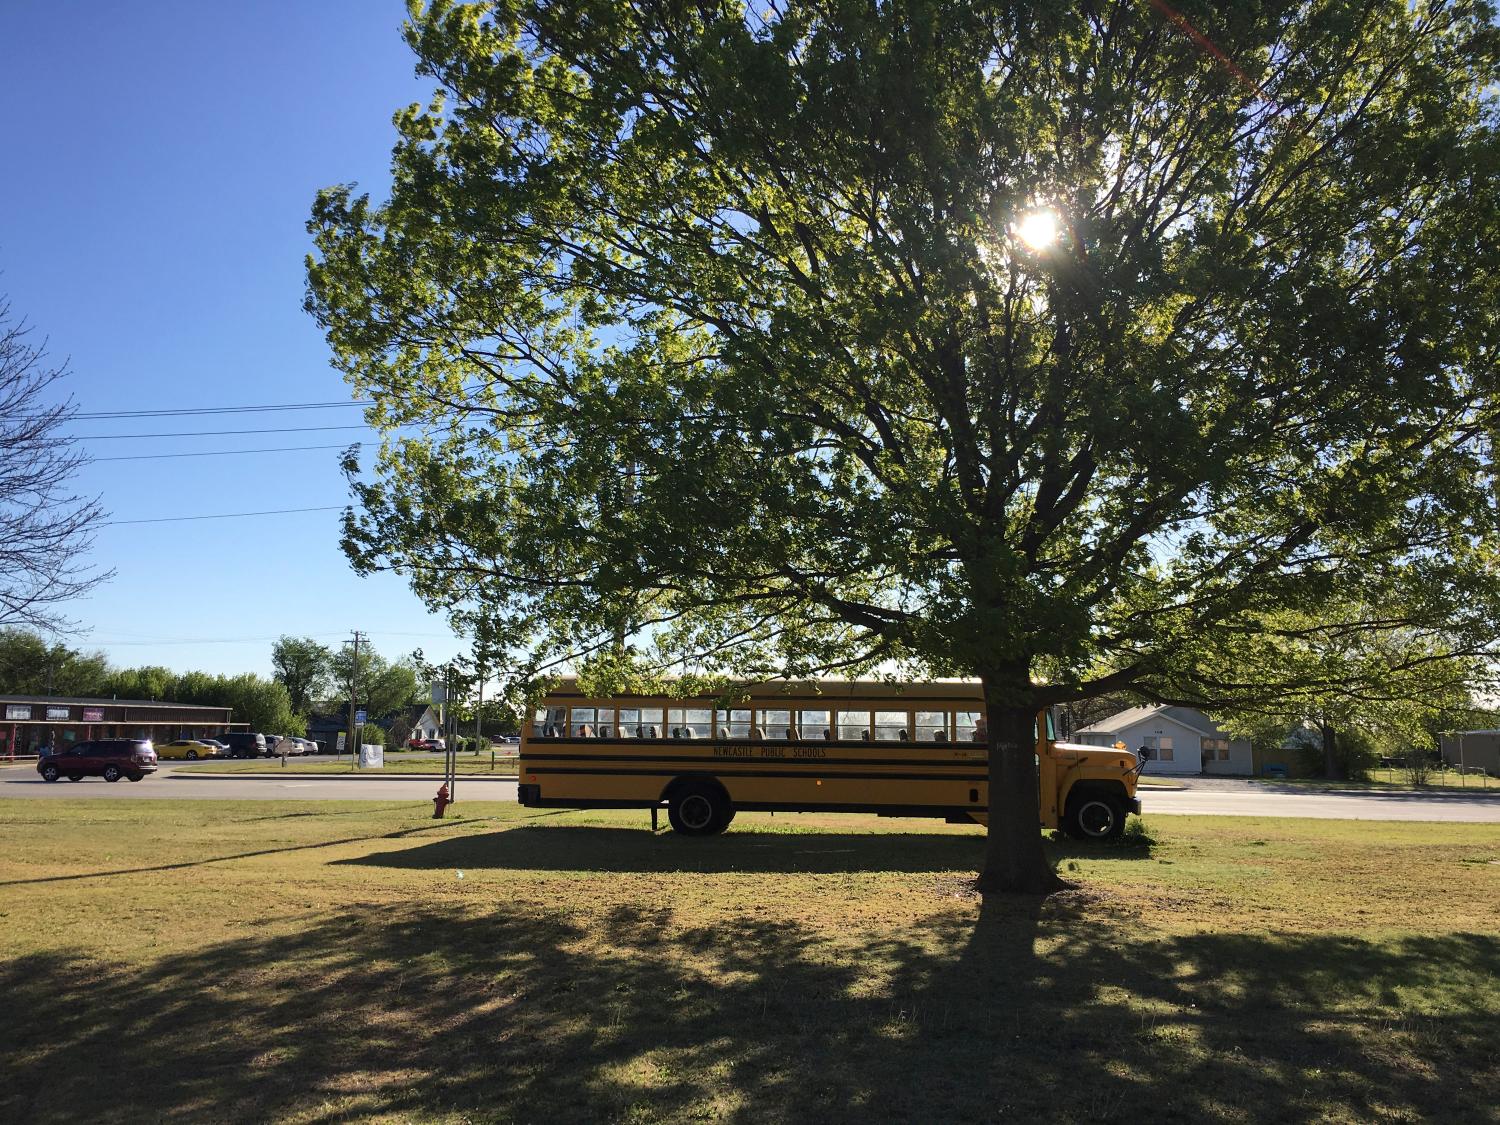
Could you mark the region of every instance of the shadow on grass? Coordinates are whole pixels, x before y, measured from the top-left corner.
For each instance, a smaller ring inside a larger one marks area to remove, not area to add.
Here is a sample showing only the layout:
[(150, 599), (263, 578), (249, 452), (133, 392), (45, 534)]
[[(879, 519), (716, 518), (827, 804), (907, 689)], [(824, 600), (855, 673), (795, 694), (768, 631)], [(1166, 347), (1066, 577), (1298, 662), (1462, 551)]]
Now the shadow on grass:
[[(113, 869), (99, 872), (84, 872), (0, 881), (0, 887), (79, 881), (187, 869), (252, 858), (314, 850), (381, 839), (402, 839), (427, 832), (443, 830), (448, 825), (437, 823), (403, 830), (308, 843), (266, 848), (172, 863)], [(279, 818), (248, 818), (252, 821)], [(359, 811), (364, 815), (369, 816), (368, 809)]]
[(1140, 947), (1098, 921), (1086, 897), (1002, 900), (883, 933), (818, 934), (789, 922), (726, 915), (707, 925), (677, 920), (670, 908), (601, 908), (586, 926), (537, 902), (478, 908), (362, 907), (309, 919), (295, 936), (247, 937), (159, 960), (138, 972), (57, 956), (30, 956), (0, 966), (8, 1051), (0, 1060), (0, 1119), (35, 1122), (177, 1120), (526, 1119), (669, 1121), (688, 1119), (863, 1121), (1042, 1119), (1059, 1121), (1389, 1119), (1479, 1120), (1492, 1111), (1497, 1066), (1490, 1050), (1500, 939), (1471, 935), (1371, 943), (1345, 937), (1187, 936)]
[[(763, 832), (747, 829), (707, 838), (685, 838), (674, 833), (591, 826), (522, 826), (338, 861), (352, 865), (440, 871), (444, 869), (621, 872), (792, 872), (808, 874), (851, 872), (974, 872), (982, 861), (985, 838), (975, 835)], [(1047, 845), (1054, 858), (1085, 856), (1095, 860), (1148, 859), (1149, 847), (1105, 847), (1055, 842)]]

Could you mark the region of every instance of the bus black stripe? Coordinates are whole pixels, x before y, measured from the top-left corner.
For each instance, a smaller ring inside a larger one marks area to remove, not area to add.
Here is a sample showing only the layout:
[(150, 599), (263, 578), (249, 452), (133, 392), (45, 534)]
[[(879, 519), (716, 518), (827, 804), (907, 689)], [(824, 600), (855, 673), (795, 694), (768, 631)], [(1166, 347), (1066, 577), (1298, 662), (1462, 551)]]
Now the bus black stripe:
[(881, 758), (801, 757), (790, 755), (682, 755), (654, 754), (632, 755), (596, 754), (522, 754), (518, 760), (522, 763), (533, 761), (551, 762), (566, 761), (591, 761), (628, 763), (645, 762), (738, 764), (783, 764), (873, 766), (911, 766), (941, 768), (947, 767), (970, 768), (984, 764), (983, 759), (960, 759), (949, 761), (926, 759), (900, 758), (885, 759)]
[[(722, 777), (749, 778), (808, 778), (821, 776), (822, 779), (927, 781), (964, 781), (987, 782), (989, 777), (983, 774), (871, 773), (855, 773), (807, 768), (796, 770), (740, 769), (716, 770)], [(670, 778), (681, 772), (670, 769), (625, 769), (541, 767), (523, 769), (524, 775), (577, 775), (663, 777)], [(703, 773), (715, 771), (692, 770), (686, 772)], [(726, 765), (740, 765), (726, 761)]]

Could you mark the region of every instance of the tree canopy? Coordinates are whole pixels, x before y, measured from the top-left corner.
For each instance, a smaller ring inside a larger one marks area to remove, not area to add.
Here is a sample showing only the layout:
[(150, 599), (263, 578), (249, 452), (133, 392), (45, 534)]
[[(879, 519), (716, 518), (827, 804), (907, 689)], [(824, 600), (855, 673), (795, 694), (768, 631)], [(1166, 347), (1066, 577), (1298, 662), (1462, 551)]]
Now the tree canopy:
[(373, 479), (357, 476), (344, 547), (359, 568), (393, 567), (485, 645), (492, 668), (633, 648), (636, 660), (747, 677), (885, 671), (980, 677), (991, 712), (991, 841), (984, 886), (1038, 889), (1035, 776), (1025, 733), (1034, 707), (1122, 688), (1194, 703), (1241, 687), (1216, 655), (1292, 614), (1330, 606), (1400, 605), (1400, 613), (1321, 618), (1325, 629), (1439, 628), (1453, 653), (1483, 652), (1495, 635), (1496, 223), (1495, 30), (1489, 4), (1269, 0), (1233, 5), (1038, 4), (974, 0), (625, 6), (606, 0), (437, 3), (414, 8), (406, 37), (438, 95), (398, 113), (391, 198), (378, 205), (344, 185), (321, 192), (313, 210), (308, 305), (385, 439)]

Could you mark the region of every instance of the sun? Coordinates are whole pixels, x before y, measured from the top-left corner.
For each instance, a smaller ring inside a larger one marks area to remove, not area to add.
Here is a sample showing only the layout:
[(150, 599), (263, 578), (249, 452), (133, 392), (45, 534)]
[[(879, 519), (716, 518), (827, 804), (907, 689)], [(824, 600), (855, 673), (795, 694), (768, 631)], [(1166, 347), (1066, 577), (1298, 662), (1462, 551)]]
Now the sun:
[(1048, 208), (1029, 212), (1010, 227), (1011, 233), (1030, 249), (1038, 252), (1048, 249), (1058, 241), (1060, 234), (1060, 224), (1057, 214)]

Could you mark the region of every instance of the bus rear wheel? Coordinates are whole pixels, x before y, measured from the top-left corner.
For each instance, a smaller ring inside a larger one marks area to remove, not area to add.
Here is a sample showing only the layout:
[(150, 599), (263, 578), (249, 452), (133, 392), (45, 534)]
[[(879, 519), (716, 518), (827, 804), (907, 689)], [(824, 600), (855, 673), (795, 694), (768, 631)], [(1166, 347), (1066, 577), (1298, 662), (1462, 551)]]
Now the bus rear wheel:
[(689, 836), (707, 836), (722, 833), (733, 818), (734, 812), (722, 790), (706, 783), (689, 783), (678, 788), (668, 797), (668, 817), (674, 832)]

